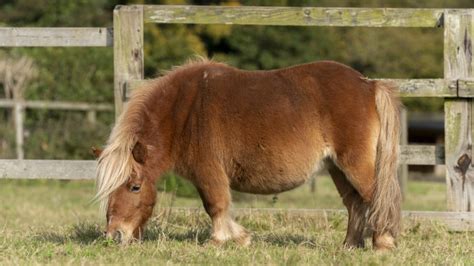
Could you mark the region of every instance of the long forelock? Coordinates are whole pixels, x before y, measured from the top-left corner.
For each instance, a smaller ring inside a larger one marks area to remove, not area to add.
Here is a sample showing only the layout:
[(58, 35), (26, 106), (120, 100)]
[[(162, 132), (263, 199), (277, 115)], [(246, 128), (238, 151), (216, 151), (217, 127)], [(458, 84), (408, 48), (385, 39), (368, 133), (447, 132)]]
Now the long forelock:
[(105, 211), (108, 206), (110, 194), (116, 190), (120, 186), (126, 182), (132, 173), (135, 162), (132, 155), (132, 150), (138, 139), (138, 134), (143, 124), (146, 108), (145, 102), (148, 97), (149, 88), (143, 88), (132, 96), (125, 110), (119, 118), (117, 123), (113, 129), (106, 146), (98, 160), (98, 164), (96, 174), (96, 187), (97, 191), (93, 201), (100, 201), (101, 210)]
[(97, 192), (94, 200), (100, 201), (100, 209), (104, 212), (107, 210), (110, 194), (127, 181), (133, 169), (133, 158), (131, 154), (131, 150), (133, 147), (134, 142), (130, 140), (127, 144), (116, 142), (109, 144), (100, 157), (98, 162), (96, 184)]

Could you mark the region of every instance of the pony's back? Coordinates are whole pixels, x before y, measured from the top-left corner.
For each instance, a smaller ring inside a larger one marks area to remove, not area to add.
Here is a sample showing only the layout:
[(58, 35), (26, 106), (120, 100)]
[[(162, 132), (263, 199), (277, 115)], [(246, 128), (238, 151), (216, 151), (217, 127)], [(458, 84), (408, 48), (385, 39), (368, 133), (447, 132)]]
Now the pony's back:
[[(379, 123), (375, 103), (375, 87), (373, 82), (367, 80), (359, 73), (339, 63), (324, 61), (279, 70), (265, 71), (244, 71), (219, 64), (202, 64), (189, 69), (196, 81), (182, 78), (179, 87), (192, 83), (197, 87), (185, 91), (195, 96), (187, 101), (189, 106), (179, 108), (189, 110), (187, 124), (182, 126), (189, 131), (183, 135), (187, 137), (181, 149), (193, 152), (180, 152), (183, 157), (204, 158), (222, 166), (233, 188), (241, 191), (257, 193), (274, 193), (290, 189), (304, 182), (317, 169), (324, 158), (344, 158), (356, 155), (370, 157), (374, 167)], [(177, 161), (189, 163), (192, 158), (181, 158)]]

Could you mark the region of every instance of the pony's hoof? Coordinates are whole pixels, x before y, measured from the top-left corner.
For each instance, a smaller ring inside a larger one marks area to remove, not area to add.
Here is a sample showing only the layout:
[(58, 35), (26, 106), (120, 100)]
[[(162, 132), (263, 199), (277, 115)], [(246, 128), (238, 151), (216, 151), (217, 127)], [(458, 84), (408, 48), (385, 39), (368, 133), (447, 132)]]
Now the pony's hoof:
[(365, 243), (363, 239), (362, 241), (348, 241), (344, 242), (344, 248), (348, 249), (349, 250), (354, 250), (359, 248), (363, 248), (365, 247)]
[(239, 245), (243, 247), (246, 247), (250, 245), (251, 243), (251, 235), (249, 234), (245, 234), (235, 239), (235, 242)]
[(384, 244), (386, 243), (382, 244), (375, 244), (373, 248), (378, 254), (379, 252), (382, 253), (391, 251), (396, 248), (396, 245), (394, 243), (390, 244)]
[(381, 252), (390, 251), (396, 248), (395, 240), (390, 234), (386, 233), (387, 234), (380, 235), (376, 237), (374, 237), (373, 243), (373, 247), (377, 252)]

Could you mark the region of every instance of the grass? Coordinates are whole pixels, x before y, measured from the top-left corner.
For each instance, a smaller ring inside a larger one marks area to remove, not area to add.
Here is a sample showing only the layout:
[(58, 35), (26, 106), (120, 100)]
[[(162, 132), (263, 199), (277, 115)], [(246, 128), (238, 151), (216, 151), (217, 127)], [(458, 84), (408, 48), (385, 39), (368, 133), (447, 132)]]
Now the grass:
[[(278, 195), (275, 201), (274, 196), (267, 196), (238, 193), (234, 193), (234, 207), (261, 208), (313, 208), (336, 209), (343, 209), (344, 207), (341, 200), (331, 179), (326, 177), (321, 177), (317, 179), (316, 192), (311, 194), (309, 186), (304, 186)], [(406, 198), (403, 203), (403, 210), (446, 211), (446, 189), (444, 183), (412, 181), (409, 181), (407, 189)], [(191, 198), (171, 198), (170, 201), (169, 196), (162, 199), (165, 201), (164, 206), (174, 205), (172, 206), (201, 207), (201, 201)]]
[[(379, 254), (372, 251), (369, 244), (366, 249), (347, 251), (341, 245), (345, 235), (346, 217), (340, 213), (324, 217), (312, 215), (296, 215), (280, 212), (272, 214), (251, 212), (238, 215), (236, 219), (253, 233), (253, 243), (248, 249), (231, 244), (218, 248), (205, 244), (209, 236), (210, 221), (202, 211), (167, 211), (166, 206), (200, 206), (199, 199), (176, 198), (166, 194), (160, 194), (160, 202), (150, 223), (143, 243), (124, 247), (102, 238), (103, 218), (98, 216), (97, 206), (87, 204), (94, 191), (93, 184), (88, 182), (32, 181), (14, 181), (0, 180), (0, 264), (139, 264), (325, 264), (409, 264), (447, 264), (474, 265), (474, 233), (451, 233), (437, 223), (406, 221), (398, 249), (391, 253)], [(276, 202), (270, 197), (234, 195), (238, 200), (234, 205), (238, 207), (313, 208), (342, 208), (340, 200), (330, 180), (322, 178), (318, 181), (316, 194), (310, 193), (307, 186), (278, 196)], [(445, 205), (444, 184), (415, 182), (410, 182), (404, 209), (431, 210), (443, 210)]]

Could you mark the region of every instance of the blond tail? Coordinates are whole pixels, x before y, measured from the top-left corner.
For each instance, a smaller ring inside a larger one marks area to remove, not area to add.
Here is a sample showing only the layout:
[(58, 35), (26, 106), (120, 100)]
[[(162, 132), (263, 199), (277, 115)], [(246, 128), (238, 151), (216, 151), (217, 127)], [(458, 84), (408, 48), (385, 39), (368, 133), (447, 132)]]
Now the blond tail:
[(401, 196), (397, 173), (399, 149), (399, 131), (400, 125), (399, 116), (399, 112), (401, 105), (396, 93), (396, 87), (389, 83), (379, 81), (375, 83), (376, 89), (376, 106), (380, 122), (380, 133), (377, 146), (376, 171), (376, 185), (371, 204), (368, 219), (369, 224), (375, 232), (383, 233), (390, 232), (394, 238), (397, 236), (400, 230), (401, 214)]

